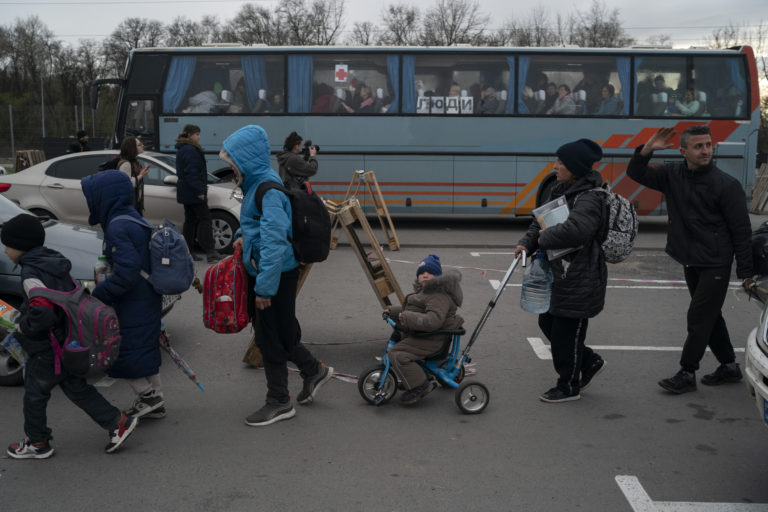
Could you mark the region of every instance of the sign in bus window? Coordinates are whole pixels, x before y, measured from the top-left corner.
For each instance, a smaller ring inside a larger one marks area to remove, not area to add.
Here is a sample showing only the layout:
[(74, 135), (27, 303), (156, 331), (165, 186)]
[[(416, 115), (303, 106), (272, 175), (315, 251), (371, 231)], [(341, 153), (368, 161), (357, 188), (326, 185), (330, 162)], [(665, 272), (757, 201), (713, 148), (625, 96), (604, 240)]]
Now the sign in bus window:
[[(421, 114), (470, 115), (500, 115), (513, 112), (507, 102), (510, 79), (514, 74), (509, 71), (514, 68), (514, 57), (502, 55), (487, 56), (442, 55), (415, 56), (412, 65), (404, 59), (403, 64), (403, 77), (413, 77), (413, 84), (404, 82), (403, 87), (415, 87), (409, 92), (416, 96), (415, 113)], [(405, 98), (409, 91), (404, 91)], [(407, 112), (408, 105), (403, 105)]]
[[(392, 74), (397, 72), (397, 57), (384, 55), (346, 55), (324, 54), (311, 56), (311, 66), (306, 62), (289, 67), (292, 73), (289, 79), (289, 87), (295, 82), (293, 97), (296, 101), (296, 105), (291, 105), (291, 111), (298, 113), (306, 112), (300, 105), (310, 104), (310, 113), (331, 114), (362, 114), (366, 115), (395, 113), (396, 109), (391, 106), (397, 96), (393, 84), (399, 83)], [(301, 87), (301, 78), (305, 72), (311, 72), (311, 91), (306, 89), (306, 93), (311, 93), (311, 102), (307, 102), (303, 96), (305, 92)]]

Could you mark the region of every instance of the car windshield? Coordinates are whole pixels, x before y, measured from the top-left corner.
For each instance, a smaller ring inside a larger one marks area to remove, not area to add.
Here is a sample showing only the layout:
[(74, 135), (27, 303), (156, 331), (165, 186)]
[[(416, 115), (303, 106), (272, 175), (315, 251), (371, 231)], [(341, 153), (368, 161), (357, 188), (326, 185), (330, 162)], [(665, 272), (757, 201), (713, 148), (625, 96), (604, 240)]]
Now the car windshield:
[[(176, 159), (175, 155), (163, 154), (153, 154), (149, 155), (174, 169), (176, 169)], [(208, 175), (208, 184), (214, 184), (220, 183), (223, 181), (209, 172)]]
[(25, 213), (30, 213), (20, 207), (12, 201), (0, 195), (0, 224), (4, 223), (5, 221), (9, 220), (17, 215)]

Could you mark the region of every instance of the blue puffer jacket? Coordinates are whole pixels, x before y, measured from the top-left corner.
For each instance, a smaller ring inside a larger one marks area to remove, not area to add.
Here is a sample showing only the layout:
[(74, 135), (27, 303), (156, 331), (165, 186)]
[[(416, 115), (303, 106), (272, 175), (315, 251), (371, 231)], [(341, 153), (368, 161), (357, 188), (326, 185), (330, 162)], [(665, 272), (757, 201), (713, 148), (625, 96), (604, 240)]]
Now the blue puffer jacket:
[(291, 208), (288, 197), (279, 190), (271, 189), (264, 195), (262, 203), (263, 212), (259, 212), (255, 203), (255, 193), (259, 185), (267, 180), (283, 184), (278, 175), (270, 166), (270, 148), (266, 132), (258, 125), (248, 125), (231, 134), (222, 144), (243, 176), (242, 188), (244, 195), (240, 216), (240, 228), (236, 234), (243, 237), (243, 259), (248, 273), (256, 278), (254, 290), (257, 296), (269, 299), (277, 293), (280, 280), (280, 274), (298, 267), (290, 241), (292, 237)]
[(161, 363), (161, 356), (158, 342), (160, 330), (161, 312), (161, 298), (141, 274), (142, 269), (149, 274), (150, 269), (149, 246), (150, 230), (128, 220), (109, 221), (119, 215), (127, 215), (138, 219), (142, 218), (131, 205), (133, 191), (130, 180), (122, 171), (108, 170), (83, 178), (81, 184), (90, 211), (89, 221), (91, 225), (100, 224), (104, 232), (104, 252), (113, 269), (113, 275), (96, 286), (93, 296), (114, 307), (118, 315), (122, 339), (118, 359), (108, 372), (109, 376), (115, 378), (138, 378), (157, 374)]

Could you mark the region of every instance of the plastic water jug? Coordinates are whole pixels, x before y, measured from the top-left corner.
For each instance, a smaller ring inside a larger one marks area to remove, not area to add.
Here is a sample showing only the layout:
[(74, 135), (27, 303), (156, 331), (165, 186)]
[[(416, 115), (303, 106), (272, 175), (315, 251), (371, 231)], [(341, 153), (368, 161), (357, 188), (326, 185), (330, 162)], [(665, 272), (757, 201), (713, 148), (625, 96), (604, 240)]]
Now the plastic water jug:
[(109, 266), (106, 259), (106, 256), (102, 254), (98, 256), (98, 260), (94, 267), (94, 280), (97, 284), (106, 280)]
[(554, 277), (548, 261), (544, 259), (542, 253), (538, 253), (537, 257), (533, 260), (524, 273), (520, 303), (522, 310), (529, 312), (539, 314), (548, 312), (550, 307), (551, 290)]

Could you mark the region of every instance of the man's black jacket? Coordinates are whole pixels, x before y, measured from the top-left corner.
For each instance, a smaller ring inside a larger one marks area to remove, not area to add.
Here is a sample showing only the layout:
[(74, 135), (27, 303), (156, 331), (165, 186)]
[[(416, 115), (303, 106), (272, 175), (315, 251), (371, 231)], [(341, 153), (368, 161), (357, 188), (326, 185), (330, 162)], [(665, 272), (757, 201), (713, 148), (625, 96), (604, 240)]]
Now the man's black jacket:
[(735, 255), (737, 263), (737, 276), (742, 279), (753, 276), (751, 249), (751, 226), (746, 204), (745, 192), (739, 182), (712, 164), (692, 171), (687, 166), (685, 162), (648, 166), (651, 157), (641, 156), (642, 145), (636, 149), (627, 169), (628, 176), (646, 187), (661, 191), (665, 195), (669, 220), (666, 251), (670, 256), (683, 265), (697, 267), (723, 267), (730, 266)]

